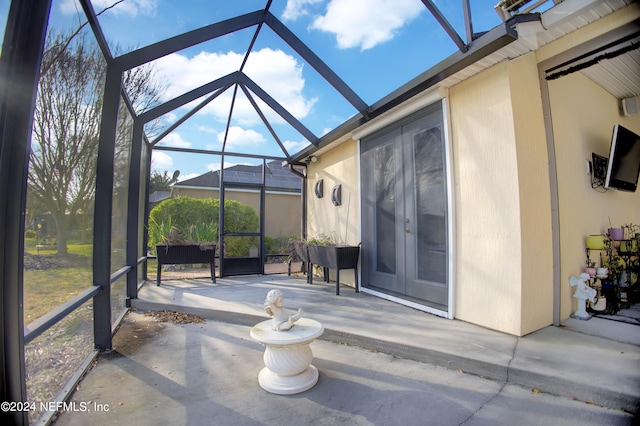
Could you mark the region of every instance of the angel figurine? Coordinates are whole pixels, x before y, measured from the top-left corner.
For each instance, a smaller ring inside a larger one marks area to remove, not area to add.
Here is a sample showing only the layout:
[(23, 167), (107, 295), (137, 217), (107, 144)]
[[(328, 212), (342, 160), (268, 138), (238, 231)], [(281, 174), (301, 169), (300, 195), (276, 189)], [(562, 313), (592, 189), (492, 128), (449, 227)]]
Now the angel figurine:
[(303, 309), (298, 309), (297, 314), (292, 315), (288, 315), (284, 309), (283, 294), (280, 290), (274, 290), (269, 291), (264, 302), (265, 312), (272, 317), (272, 330), (277, 331), (285, 331), (289, 330), (293, 327), (295, 322), (303, 316)]
[(597, 294), (596, 290), (585, 283), (591, 278), (589, 274), (585, 273), (581, 273), (579, 277), (571, 276), (569, 282), (571, 287), (577, 287), (573, 297), (577, 299), (578, 304), (578, 308), (575, 313), (571, 314), (571, 317), (586, 320), (592, 317), (586, 312), (586, 301), (587, 299), (594, 303)]

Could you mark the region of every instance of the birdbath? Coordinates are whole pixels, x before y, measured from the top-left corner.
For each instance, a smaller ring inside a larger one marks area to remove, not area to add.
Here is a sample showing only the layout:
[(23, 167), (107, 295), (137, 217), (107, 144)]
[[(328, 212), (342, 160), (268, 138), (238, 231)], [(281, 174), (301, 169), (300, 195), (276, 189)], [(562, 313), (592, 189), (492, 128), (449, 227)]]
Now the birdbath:
[(265, 310), (274, 318), (259, 323), (251, 329), (250, 336), (265, 347), (265, 352), (263, 358), (265, 366), (258, 375), (259, 384), (265, 390), (274, 394), (289, 395), (303, 392), (311, 388), (317, 383), (319, 375), (317, 368), (311, 364), (313, 357), (310, 343), (323, 334), (324, 328), (318, 321), (302, 317), (302, 309), (295, 315), (286, 315), (284, 310), (282, 293), (278, 290), (271, 290), (265, 302)]

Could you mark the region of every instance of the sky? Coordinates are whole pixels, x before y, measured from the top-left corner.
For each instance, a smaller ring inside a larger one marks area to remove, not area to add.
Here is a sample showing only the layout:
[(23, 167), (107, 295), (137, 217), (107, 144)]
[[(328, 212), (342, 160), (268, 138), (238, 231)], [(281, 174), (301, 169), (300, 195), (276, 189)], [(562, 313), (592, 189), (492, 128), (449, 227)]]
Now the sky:
[[(457, 48), (420, 0), (273, 0), (269, 11), (318, 55), (369, 106), (455, 52)], [(243, 71), (248, 76), (319, 138), (357, 113), (356, 109), (336, 91), (308, 64), (265, 24), (261, 30)], [(114, 56), (211, 24), (264, 8), (267, 0), (124, 0), (98, 17)], [(164, 57), (151, 63), (159, 80), (166, 88), (160, 96), (163, 102), (239, 69), (256, 28), (251, 27)], [(210, 150), (222, 150), (233, 91), (231, 87), (160, 141), (158, 145)], [(227, 152), (286, 157), (243, 92), (238, 90), (225, 146)], [(151, 169), (159, 172), (180, 170), (180, 181), (220, 168), (222, 159), (214, 155), (198, 155), (154, 150)], [(293, 155), (310, 143), (253, 94), (252, 95), (288, 153)], [(77, 0), (53, 0), (49, 29), (72, 30), (85, 20)], [(502, 22), (492, 7), (498, 0), (470, 0), (474, 32), (488, 31)], [(436, 4), (461, 37), (465, 39), (462, 0), (434, 0)], [(201, 101), (197, 100), (162, 117), (160, 125), (165, 129)], [(225, 156), (225, 167), (234, 164), (258, 164), (260, 160)], [(114, 4), (117, 0), (92, 0), (96, 13)], [(0, 0), (0, 18), (4, 27), (9, 0)]]

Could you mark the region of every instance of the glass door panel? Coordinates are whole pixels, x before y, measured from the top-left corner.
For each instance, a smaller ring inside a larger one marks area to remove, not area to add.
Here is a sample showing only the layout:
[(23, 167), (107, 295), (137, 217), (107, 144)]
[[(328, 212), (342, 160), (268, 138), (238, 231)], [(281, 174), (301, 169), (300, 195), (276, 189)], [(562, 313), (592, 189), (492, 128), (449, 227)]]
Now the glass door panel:
[(412, 195), (406, 198), (408, 217), (415, 225), (408, 230), (407, 237), (408, 268), (406, 294), (438, 304), (446, 305), (448, 295), (447, 286), (447, 254), (446, 221), (447, 210), (444, 168), (444, 150), (441, 126), (424, 121), (419, 126), (414, 133), (409, 133), (410, 138), (407, 142), (407, 163), (412, 165), (407, 172), (412, 183)]
[(441, 106), (437, 104), (389, 128), (362, 141), (361, 149), (362, 155), (362, 261), (363, 286), (412, 300), (416, 299), (427, 305), (446, 311), (448, 303), (447, 252), (447, 195), (446, 191), (444, 142)]
[(404, 284), (400, 276), (402, 272), (404, 243), (399, 245), (398, 235), (403, 231), (403, 204), (397, 201), (402, 198), (399, 192), (402, 183), (400, 146), (401, 134), (399, 129), (389, 133), (385, 133), (367, 143), (362, 158), (363, 177), (362, 181), (363, 207), (363, 229), (367, 230), (362, 236), (363, 245), (361, 254), (363, 279), (372, 287), (387, 292), (402, 293)]
[(376, 256), (376, 271), (391, 274), (396, 274), (396, 165), (393, 145), (385, 145), (375, 149), (373, 153), (374, 159), (375, 208)]

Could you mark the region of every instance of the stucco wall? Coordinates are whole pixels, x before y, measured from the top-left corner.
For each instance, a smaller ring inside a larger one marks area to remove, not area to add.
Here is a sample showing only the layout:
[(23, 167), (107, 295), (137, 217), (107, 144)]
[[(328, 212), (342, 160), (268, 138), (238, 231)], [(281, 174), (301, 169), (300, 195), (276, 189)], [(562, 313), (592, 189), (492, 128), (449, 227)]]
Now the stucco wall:
[(453, 145), (456, 211), (456, 242), (457, 252), (455, 313), (457, 318), (477, 324), (515, 334), (519, 333), (521, 267), (519, 221), (520, 209), (518, 200), (517, 157), (515, 146), (507, 63), (502, 63), (450, 89), (451, 132)]
[[(457, 318), (512, 334), (522, 335), (552, 323), (553, 298), (550, 203), (546, 145), (536, 62), (533, 54), (518, 60), (500, 64), (452, 88), (449, 93), (450, 117), (455, 182), (456, 226), (456, 290), (455, 310)], [(336, 241), (351, 243), (357, 243), (357, 194), (358, 170), (357, 145), (352, 140), (320, 156), (318, 163), (310, 163), (308, 171), (308, 235), (313, 236), (320, 233), (331, 235)], [(333, 185), (343, 183), (343, 207), (333, 207), (329, 195)], [(313, 196), (313, 188), (318, 179), (324, 179), (325, 197), (319, 200)], [(346, 206), (350, 204), (349, 225), (346, 230)]]
[(553, 270), (551, 192), (548, 165), (548, 154), (538, 70), (535, 55), (531, 53), (508, 63), (512, 107), (518, 167), (520, 215), (522, 280), (521, 285), (521, 317), (520, 334), (523, 335), (553, 324)]
[[(618, 123), (640, 134), (640, 115), (625, 118), (619, 114), (619, 101), (579, 72), (549, 82), (549, 86), (557, 167), (559, 204), (561, 258), (561, 317), (565, 320), (576, 308), (568, 281), (570, 276), (579, 274), (585, 265), (585, 236), (592, 234), (606, 233), (609, 223), (619, 226), (626, 223), (640, 223), (640, 190), (633, 193), (610, 190), (606, 191), (592, 189), (590, 176), (587, 172), (587, 161), (591, 159), (592, 152), (608, 158), (613, 126)], [(592, 258), (600, 259), (597, 253)]]
[(171, 192), (171, 197), (180, 197), (180, 196), (196, 198), (219, 198), (218, 190), (203, 189), (187, 188), (181, 188), (173, 188)]
[[(455, 212), (455, 316), (459, 319), (515, 335), (523, 335), (552, 324), (554, 303), (552, 211), (547, 142), (537, 64), (638, 17), (638, 6), (632, 5), (521, 58), (502, 62), (450, 88), (448, 98), (454, 182)], [(576, 74), (549, 83), (555, 150), (557, 160), (562, 279), (561, 316), (566, 319), (574, 308), (569, 286), (564, 284), (570, 275), (578, 274), (584, 264), (584, 237), (592, 233), (604, 232), (609, 224), (640, 223), (640, 190), (634, 194), (612, 191), (602, 194), (591, 189), (585, 163), (594, 151), (604, 156), (608, 155), (612, 127), (617, 122), (640, 133), (640, 116), (625, 118), (618, 115), (618, 101), (580, 74)], [(313, 196), (313, 186), (318, 178), (325, 178), (325, 191), (329, 191), (335, 181), (343, 179), (344, 188), (357, 183), (357, 155), (355, 143), (349, 142), (321, 156), (320, 162), (309, 164), (309, 235), (321, 232), (337, 237), (341, 226), (337, 210), (332, 210), (329, 199), (317, 201)]]
[(270, 237), (298, 237), (301, 233), (301, 226), (302, 208), (300, 195), (280, 194), (268, 194), (266, 196), (266, 207), (265, 234)]
[[(308, 213), (307, 233), (310, 238), (320, 234), (329, 235), (338, 244), (359, 245), (359, 211), (358, 164), (357, 145), (355, 141), (350, 141), (341, 145), (337, 148), (318, 157), (318, 162), (309, 164), (307, 173)], [(342, 184), (342, 206), (333, 206), (331, 199), (331, 191), (336, 184)], [(320, 179), (324, 179), (324, 198), (316, 198), (314, 194), (315, 183)], [(354, 285), (354, 278), (352, 273), (342, 273), (340, 279), (343, 284)]]
[(533, 54), (516, 60), (502, 63), (450, 89), (450, 103), (456, 196), (457, 267), (456, 298), (456, 318), (516, 335), (523, 335), (550, 324), (552, 320), (553, 297), (550, 202), (546, 144), (536, 62)]

